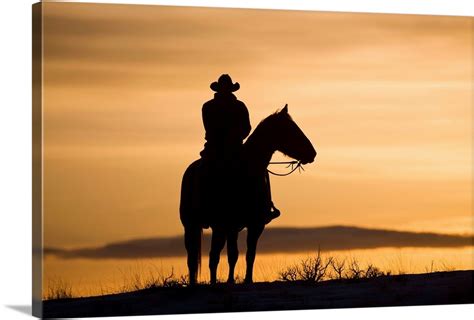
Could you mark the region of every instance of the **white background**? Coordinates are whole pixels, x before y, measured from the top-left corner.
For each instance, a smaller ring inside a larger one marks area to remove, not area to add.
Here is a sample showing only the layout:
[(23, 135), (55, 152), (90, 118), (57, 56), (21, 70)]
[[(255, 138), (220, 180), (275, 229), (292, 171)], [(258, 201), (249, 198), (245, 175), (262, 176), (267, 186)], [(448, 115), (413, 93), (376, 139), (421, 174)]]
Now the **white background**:
[[(0, 319), (22, 319), (30, 317), (31, 309), (31, 5), (35, 2), (30, 0), (3, 0), (2, 4), (0, 50), (1, 58), (0, 85), (0, 214), (2, 218), (0, 225), (1, 248), (0, 265)], [(293, 9), (305, 9), (341, 11), (438, 14), (474, 16), (474, 4), (472, 0), (330, 0), (323, 1), (313, 0), (238, 1), (234, 0), (219, 1), (201, 0), (164, 0), (162, 1), (102, 1), (129, 3), (133, 2), (190, 5)], [(398, 319), (402, 318), (443, 319), (467, 318), (474, 310), (474, 305), (456, 306), (412, 307), (404, 308), (384, 308), (279, 312), (175, 316), (135, 317), (133, 319), (143, 318), (176, 319), (259, 319), (264, 318), (285, 319), (290, 317), (302, 319), (311, 319), (315, 318), (328, 319)], [(119, 319), (132, 319), (123, 317)]]

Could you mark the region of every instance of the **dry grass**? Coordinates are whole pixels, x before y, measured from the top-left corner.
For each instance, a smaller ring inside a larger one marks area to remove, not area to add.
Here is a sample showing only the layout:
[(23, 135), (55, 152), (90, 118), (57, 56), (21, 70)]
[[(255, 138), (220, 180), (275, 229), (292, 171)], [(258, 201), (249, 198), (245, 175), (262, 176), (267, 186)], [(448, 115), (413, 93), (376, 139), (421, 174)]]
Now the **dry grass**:
[(122, 287), (119, 291), (120, 293), (159, 288), (182, 287), (186, 287), (188, 284), (187, 278), (183, 275), (177, 277), (174, 273), (174, 269), (172, 268), (169, 274), (165, 274), (161, 271), (156, 269), (154, 271), (150, 270), (148, 273), (137, 271), (131, 271), (127, 274), (122, 273), (123, 277), (123, 283)]
[(72, 298), (74, 297), (73, 293), (72, 284), (71, 286), (68, 282), (58, 279), (56, 280), (52, 280), (48, 282), (48, 290), (46, 296), (46, 300), (52, 300), (67, 299)]
[[(267, 276), (267, 281), (279, 280), (280, 281), (302, 281), (315, 283), (327, 280), (360, 279), (376, 278), (393, 274), (391, 271), (383, 271), (376, 266), (370, 263), (363, 267), (357, 259), (337, 258), (330, 256), (325, 257), (318, 248), (315, 256), (310, 257), (301, 260), (297, 263), (285, 268), (278, 273), (277, 279), (271, 279)], [(155, 267), (146, 269), (140, 266), (137, 268), (130, 268), (126, 272), (120, 271), (122, 275), (122, 285), (114, 288), (108, 288), (100, 287), (100, 294), (102, 295), (122, 293), (159, 288), (176, 288), (187, 287), (189, 284), (186, 275), (175, 275), (173, 267), (167, 274), (163, 270)], [(48, 281), (47, 290), (44, 297), (45, 300), (52, 300), (76, 298), (72, 285), (66, 281), (60, 280)], [(455, 268), (443, 262), (436, 264), (433, 260), (430, 266), (426, 267), (424, 271), (428, 273), (443, 271), (454, 271)], [(397, 274), (405, 274), (400, 264)], [(242, 281), (237, 275), (236, 284)]]
[[(176, 288), (188, 286), (188, 281), (185, 275), (175, 276), (173, 267), (168, 275), (158, 270), (146, 272), (141, 272), (138, 270), (125, 272), (121, 272), (123, 284), (119, 289), (109, 289), (101, 286), (101, 295), (114, 294), (138, 291), (143, 290), (149, 290), (157, 288)], [(44, 300), (53, 300), (75, 298), (79, 296), (74, 295), (72, 286), (67, 282), (60, 280), (48, 281), (48, 290)]]

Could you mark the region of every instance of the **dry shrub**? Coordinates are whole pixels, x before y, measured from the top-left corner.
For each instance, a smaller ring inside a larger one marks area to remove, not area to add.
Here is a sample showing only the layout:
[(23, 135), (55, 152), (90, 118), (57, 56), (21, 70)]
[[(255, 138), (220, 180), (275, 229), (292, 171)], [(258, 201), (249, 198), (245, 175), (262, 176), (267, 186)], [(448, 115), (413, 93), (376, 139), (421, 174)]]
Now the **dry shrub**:
[(345, 274), (344, 272), (346, 269), (346, 259), (341, 260), (343, 261), (336, 260), (338, 259), (333, 258), (331, 262), (331, 265), (333, 270), (335, 274), (336, 279), (343, 279), (345, 278)]
[(368, 264), (366, 269), (362, 268), (357, 260), (353, 259), (349, 262), (345, 259), (339, 260), (333, 257), (323, 258), (319, 249), (317, 255), (300, 261), (300, 263), (289, 267), (280, 272), (278, 280), (285, 281), (298, 281), (319, 282), (325, 280), (359, 279), (370, 278), (374, 278), (391, 275), (391, 271), (385, 272), (372, 264)]
[(364, 277), (364, 271), (359, 265), (358, 261), (354, 259), (352, 259), (349, 265), (348, 273), (347, 278), (352, 279), (359, 279)]
[(328, 271), (328, 267), (331, 265), (333, 258), (331, 257), (325, 259), (321, 255), (320, 249), (319, 248), (316, 257), (311, 257), (301, 260), (299, 265), (292, 266), (283, 271), (279, 275), (279, 279), (285, 281), (293, 281), (300, 280), (310, 282), (319, 282), (325, 279), (327, 275)]
[(364, 277), (367, 278), (374, 278), (384, 276), (388, 276), (392, 273), (388, 272), (384, 272), (379, 269), (371, 264), (370, 263), (365, 271)]

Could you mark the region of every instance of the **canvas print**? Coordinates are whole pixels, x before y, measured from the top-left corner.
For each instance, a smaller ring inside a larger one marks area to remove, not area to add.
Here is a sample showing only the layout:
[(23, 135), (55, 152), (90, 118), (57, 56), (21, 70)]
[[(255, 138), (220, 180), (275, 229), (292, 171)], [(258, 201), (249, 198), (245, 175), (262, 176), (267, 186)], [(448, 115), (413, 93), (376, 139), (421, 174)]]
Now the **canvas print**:
[(42, 317), (85, 317), (394, 306), (473, 303), (473, 297), (473, 91), (473, 19), (469, 17), (344, 13), (79, 3), (44, 2), (33, 5), (33, 314)]

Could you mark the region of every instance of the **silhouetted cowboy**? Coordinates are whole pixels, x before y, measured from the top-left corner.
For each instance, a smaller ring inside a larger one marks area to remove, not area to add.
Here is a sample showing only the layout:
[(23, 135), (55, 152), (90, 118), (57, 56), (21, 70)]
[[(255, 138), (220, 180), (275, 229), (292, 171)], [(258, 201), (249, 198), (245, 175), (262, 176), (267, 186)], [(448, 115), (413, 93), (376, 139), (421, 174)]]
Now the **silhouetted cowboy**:
[(202, 110), (202, 117), (206, 133), (205, 137), (206, 141), (204, 148), (200, 155), (204, 158), (230, 158), (237, 155), (240, 151), (244, 139), (249, 135), (251, 128), (248, 111), (246, 105), (237, 99), (233, 92), (237, 91), (240, 87), (239, 83), (233, 83), (231, 78), (228, 74), (224, 74), (219, 77), (218, 82), (213, 82), (209, 87), (216, 92), (213, 99), (204, 104)]
[[(210, 88), (216, 92), (213, 99), (208, 101), (203, 105), (202, 112), (203, 121), (206, 132), (205, 136), (206, 142), (203, 150), (200, 154), (207, 168), (207, 180), (216, 180), (216, 172), (212, 168), (227, 166), (234, 167), (238, 166), (243, 143), (243, 140), (249, 135), (251, 128), (248, 109), (245, 104), (237, 99), (233, 92), (239, 90), (240, 86), (238, 82), (234, 83), (228, 74), (222, 74), (216, 82), (211, 83)], [(267, 173), (266, 177), (262, 177), (266, 195), (265, 203), (267, 208), (266, 219), (267, 223), (280, 215), (280, 211), (274, 206), (271, 200), (270, 180)], [(234, 183), (232, 187), (239, 189), (238, 183)]]

